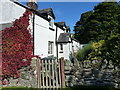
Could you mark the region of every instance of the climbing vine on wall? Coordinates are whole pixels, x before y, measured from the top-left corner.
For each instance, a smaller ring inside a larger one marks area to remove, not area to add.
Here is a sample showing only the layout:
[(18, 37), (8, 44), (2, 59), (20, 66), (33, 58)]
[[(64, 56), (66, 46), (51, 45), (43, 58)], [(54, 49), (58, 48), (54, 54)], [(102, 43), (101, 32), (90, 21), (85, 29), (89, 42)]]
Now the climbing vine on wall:
[(13, 26), (9, 28), (6, 28), (0, 32), (2, 32), (2, 80), (4, 80), (6, 78), (11, 77), (18, 78), (20, 76), (20, 72), (19, 69), (26, 66), (30, 65), (32, 56), (34, 55), (32, 55), (33, 47), (33, 42), (31, 32), (29, 28), (28, 29), (29, 23), (29, 17), (32, 13), (31, 11), (27, 10), (26, 10), (20, 18), (15, 20), (13, 23)]

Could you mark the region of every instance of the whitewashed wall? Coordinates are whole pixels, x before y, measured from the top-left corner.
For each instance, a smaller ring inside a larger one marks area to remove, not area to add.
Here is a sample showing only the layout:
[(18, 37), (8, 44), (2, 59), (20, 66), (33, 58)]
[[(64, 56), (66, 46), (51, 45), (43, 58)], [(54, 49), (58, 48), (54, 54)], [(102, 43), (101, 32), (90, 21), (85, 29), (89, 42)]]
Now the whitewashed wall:
[(72, 56), (71, 58), (72, 52), (72, 43), (63, 43), (63, 53), (59, 53), (61, 52), (60, 48), (60, 44), (58, 44), (58, 58), (64, 57), (64, 59), (71, 60)]
[(73, 41), (72, 45), (73, 43), (73, 51), (76, 52), (80, 49), (80, 43), (78, 43), (78, 42), (73, 40), (72, 43)]
[(14, 21), (16, 20), (14, 19), (18, 19), (21, 15), (22, 17), (22, 15), (25, 10), (26, 9), (14, 3), (9, 0), (0, 0), (0, 24), (2, 28), (0, 28), (0, 30), (4, 29), (5, 26), (2, 27), (2, 24), (6, 24), (11, 23)]
[[(58, 59), (62, 57), (64, 57), (64, 59), (71, 60), (72, 48), (72, 43), (60, 43), (63, 44), (63, 53), (59, 53), (61, 52), (60, 48), (60, 44), (58, 44)], [(65, 33), (65, 31), (64, 31), (60, 28), (58, 26), (57, 31), (57, 41), (60, 35), (60, 33)]]
[(60, 35), (60, 33), (64, 33), (65, 31), (58, 27), (57, 28), (57, 41)]
[[(49, 27), (49, 23), (48, 21), (44, 19), (39, 16), (35, 15), (35, 44), (34, 42), (35, 50), (35, 55), (38, 55), (42, 57), (46, 57), (49, 56), (48, 53), (48, 41), (53, 41), (54, 43), (54, 49), (55, 47), (55, 31), (50, 30)], [(3, 27), (7, 27), (5, 25), (6, 23), (8, 27), (8, 23), (12, 23), (12, 22), (16, 20), (14, 19), (19, 19), (20, 15), (21, 17), (25, 11), (25, 8), (22, 7), (14, 3), (9, 0), (0, 0), (0, 16), (3, 16), (0, 19), (0, 24), (1, 28), (0, 28), (1, 30), (5, 28)], [(29, 28), (33, 29), (31, 28), (33, 27), (32, 24), (33, 21), (31, 16), (30, 24)], [(53, 54), (56, 53), (55, 51)], [(52, 27), (55, 28), (55, 26)]]
[(66, 46), (65, 44), (63, 48), (65, 49), (64, 52), (65, 57), (64, 58), (68, 60), (71, 60), (72, 58), (71, 54), (72, 56), (72, 43), (67, 43)]
[[(35, 39), (35, 45), (34, 43), (35, 47), (35, 55), (38, 55), (43, 58), (44, 57), (50, 56), (50, 54), (48, 54), (48, 42), (51, 41), (54, 43), (54, 49), (55, 47), (55, 31), (50, 30), (49, 27), (49, 22), (46, 20), (36, 15), (35, 16), (35, 29), (34, 34), (35, 32), (34, 37), (35, 35), (34, 41)], [(51, 54), (52, 55), (55, 53)], [(53, 28), (55, 28), (54, 26)]]
[[(35, 23), (34, 38), (34, 54), (37, 55), (38, 55), (43, 58), (46, 57), (50, 56), (52, 55), (57, 56), (56, 53), (57, 53), (55, 41), (56, 35), (56, 27), (54, 24), (53, 27), (54, 31), (49, 29), (50, 25), (49, 27), (49, 22), (46, 20), (37, 15), (35, 15)], [(3, 16), (1, 17), (0, 18), (0, 27), (4, 25), (2, 24), (6, 24), (11, 23), (17, 19), (21, 16), (22, 16), (25, 11), (25, 8), (22, 7), (14, 3), (9, 0), (0, 0), (0, 16)], [(58, 58), (64, 57), (64, 58), (69, 60), (70, 54), (72, 51), (72, 44), (68, 43), (67, 44), (63, 44), (63, 53), (59, 53), (60, 50), (60, 46), (58, 46)], [(54, 45), (53, 48), (54, 48), (53, 52), (54, 50), (53, 54), (48, 54), (48, 42), (51, 41), (52, 41)], [(64, 33), (66, 31), (64, 31), (58, 27), (57, 36), (57, 40), (58, 38), (60, 34), (60, 33)], [(33, 21), (31, 16), (30, 24), (29, 28), (33, 29), (32, 21), (33, 23)], [(4, 27), (0, 28), (2, 30), (3, 28)]]

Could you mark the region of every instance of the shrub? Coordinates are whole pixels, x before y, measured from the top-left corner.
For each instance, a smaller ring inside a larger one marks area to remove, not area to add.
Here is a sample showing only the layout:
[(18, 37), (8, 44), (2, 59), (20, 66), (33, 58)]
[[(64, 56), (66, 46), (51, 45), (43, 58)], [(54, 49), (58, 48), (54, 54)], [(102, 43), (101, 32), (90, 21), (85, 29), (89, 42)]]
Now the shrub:
[(92, 42), (90, 42), (90, 43), (86, 45), (81, 49), (78, 50), (77, 54), (77, 58), (78, 60), (82, 60), (91, 52), (92, 48)]

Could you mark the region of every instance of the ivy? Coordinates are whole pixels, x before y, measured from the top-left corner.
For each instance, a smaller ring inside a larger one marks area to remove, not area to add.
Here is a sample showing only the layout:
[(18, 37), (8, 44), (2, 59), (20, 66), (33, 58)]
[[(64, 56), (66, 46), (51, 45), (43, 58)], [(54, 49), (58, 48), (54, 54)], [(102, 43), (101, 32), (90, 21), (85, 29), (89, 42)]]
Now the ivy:
[(29, 16), (32, 15), (32, 12), (28, 10), (26, 10), (20, 18), (15, 20), (13, 23), (13, 24), (10, 28), (6, 28), (0, 32), (2, 32), (2, 43), (1, 41), (2, 45), (2, 66), (0, 66), (2, 69), (2, 80), (6, 79), (10, 77), (16, 78), (20, 77), (20, 68), (25, 67), (29, 65), (30, 65), (31, 61), (31, 59), (33, 56), (33, 39), (31, 34), (31, 30), (28, 28), (29, 24)]

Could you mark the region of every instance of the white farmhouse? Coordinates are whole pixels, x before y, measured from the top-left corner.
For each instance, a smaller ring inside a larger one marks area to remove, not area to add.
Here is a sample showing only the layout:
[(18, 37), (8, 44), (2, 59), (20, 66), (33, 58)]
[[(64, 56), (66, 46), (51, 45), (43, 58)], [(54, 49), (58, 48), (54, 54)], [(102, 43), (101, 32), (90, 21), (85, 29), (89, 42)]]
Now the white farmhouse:
[(55, 16), (52, 9), (50, 8), (45, 9), (41, 10), (37, 10), (38, 6), (37, 5), (36, 0), (28, 0), (34, 2), (29, 2), (28, 1), (27, 6), (21, 4), (16, 0), (5, 0), (1, 1), (0, 2), (0, 12), (2, 12), (0, 16), (3, 16), (1, 17), (0, 18), (0, 30), (3, 30), (4, 28), (12, 26), (12, 22), (19, 18), (24, 13), (27, 8), (35, 13), (30, 17), (30, 24), (29, 28), (31, 28), (34, 42), (34, 49), (33, 53), (34, 55), (38, 55), (42, 58), (53, 57), (57, 57), (57, 59), (64, 57), (64, 59), (68, 59), (68, 60), (72, 59), (72, 55), (73, 51), (77, 51), (78, 46), (79, 48), (79, 43), (75, 41), (75, 40), (71, 38), (70, 29), (68, 26), (66, 26), (65, 22), (54, 22), (55, 18)]

